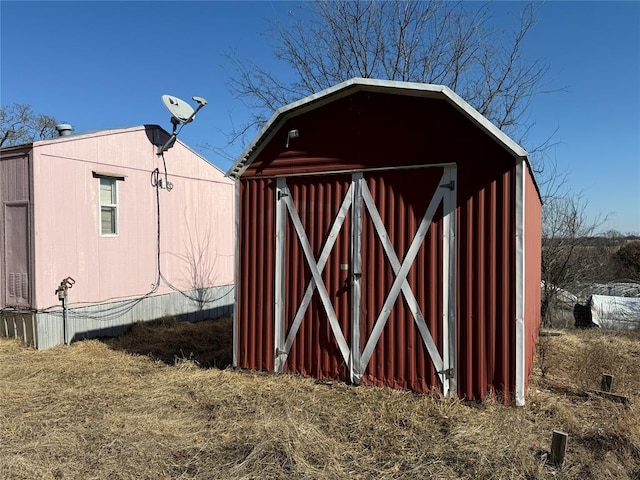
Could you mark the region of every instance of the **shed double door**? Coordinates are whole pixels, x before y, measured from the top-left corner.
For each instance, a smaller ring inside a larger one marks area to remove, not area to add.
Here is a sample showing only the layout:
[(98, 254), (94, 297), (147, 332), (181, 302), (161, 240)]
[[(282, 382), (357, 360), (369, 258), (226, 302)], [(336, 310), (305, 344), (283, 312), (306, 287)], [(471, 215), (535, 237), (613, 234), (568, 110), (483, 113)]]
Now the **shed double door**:
[(276, 184), (275, 327), (275, 370), (352, 382), (405, 388), (420, 392), (438, 388), (446, 394), (455, 391), (455, 233), (456, 171), (454, 166), (428, 166), (325, 175), (278, 178)]

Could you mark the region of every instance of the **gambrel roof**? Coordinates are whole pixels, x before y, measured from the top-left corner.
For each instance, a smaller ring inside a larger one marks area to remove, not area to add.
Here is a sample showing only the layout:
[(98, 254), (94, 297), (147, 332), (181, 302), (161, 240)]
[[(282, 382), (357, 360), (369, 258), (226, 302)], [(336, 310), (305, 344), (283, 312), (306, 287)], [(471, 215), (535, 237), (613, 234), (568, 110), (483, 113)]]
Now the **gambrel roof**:
[(523, 160), (528, 164), (526, 151), (452, 90), (446, 86), (420, 83), (358, 78), (354, 78), (282, 107), (276, 111), (269, 120), (228, 171), (226, 175), (233, 178), (238, 178), (255, 159), (262, 149), (283, 124), (289, 119), (321, 107), (338, 99), (343, 98), (358, 92), (374, 92), (445, 100), (473, 123), (507, 150), (514, 158)]

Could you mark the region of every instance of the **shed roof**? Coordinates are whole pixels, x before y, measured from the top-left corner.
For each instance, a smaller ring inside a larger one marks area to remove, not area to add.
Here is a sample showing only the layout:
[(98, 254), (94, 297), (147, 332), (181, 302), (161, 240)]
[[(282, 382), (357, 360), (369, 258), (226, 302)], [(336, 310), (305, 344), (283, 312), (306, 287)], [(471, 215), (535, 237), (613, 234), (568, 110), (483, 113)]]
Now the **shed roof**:
[(442, 85), (361, 78), (353, 78), (278, 109), (227, 172), (226, 175), (233, 178), (238, 178), (256, 158), (260, 152), (282, 125), (289, 119), (321, 107), (329, 103), (357, 92), (378, 92), (399, 95), (441, 99), (445, 100), (470, 120), (479, 128), (501, 145), (516, 159), (521, 159), (528, 164), (527, 152), (497, 127), (448, 87)]

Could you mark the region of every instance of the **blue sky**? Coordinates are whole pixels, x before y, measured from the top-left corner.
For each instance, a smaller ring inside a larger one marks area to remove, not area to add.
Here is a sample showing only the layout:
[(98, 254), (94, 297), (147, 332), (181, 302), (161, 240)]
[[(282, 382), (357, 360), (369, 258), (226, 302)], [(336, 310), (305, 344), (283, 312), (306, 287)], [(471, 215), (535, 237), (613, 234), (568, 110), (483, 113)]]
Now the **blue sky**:
[[(249, 2), (162, 1), (126, 2), (38, 2), (1, 0), (0, 5), (0, 100), (3, 105), (15, 102), (31, 104), (33, 110), (73, 124), (76, 133), (123, 126), (158, 124), (170, 130), (169, 116), (159, 98), (166, 93), (188, 100), (197, 94), (210, 102), (180, 134), (182, 140), (225, 171), (233, 162), (202, 145), (223, 146), (231, 124), (243, 125), (249, 113), (243, 101), (232, 96), (227, 85), (230, 71), (226, 55), (231, 53), (257, 62), (278, 72), (281, 67), (272, 60), (270, 40), (263, 33), (276, 21), (301, 13), (300, 3), (273, 1)], [(568, 176), (568, 186), (588, 199), (590, 216), (611, 214), (605, 226), (626, 233), (640, 233), (640, 2), (571, 2), (549, 1), (541, 5), (539, 19), (526, 44), (525, 57), (549, 62), (548, 90), (563, 90), (538, 96), (530, 106), (529, 117), (536, 123), (523, 147), (531, 148), (556, 131), (549, 155)], [(514, 27), (522, 2), (496, 2), (491, 6), (496, 24), (507, 29)], [(243, 146), (238, 146), (230, 155), (239, 155)]]

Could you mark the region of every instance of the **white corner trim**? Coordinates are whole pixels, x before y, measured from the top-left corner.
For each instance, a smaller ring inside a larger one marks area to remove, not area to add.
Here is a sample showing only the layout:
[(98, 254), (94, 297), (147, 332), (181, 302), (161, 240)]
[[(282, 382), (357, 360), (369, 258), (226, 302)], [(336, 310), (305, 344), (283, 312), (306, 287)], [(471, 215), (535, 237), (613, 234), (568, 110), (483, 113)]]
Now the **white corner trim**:
[(239, 292), (239, 280), (240, 254), (239, 256), (240, 248), (240, 179), (235, 179), (235, 193), (234, 197), (235, 203), (235, 239), (234, 282), (235, 286), (234, 291), (233, 327), (232, 333), (233, 349), (232, 363), (233, 367), (238, 367), (238, 315), (239, 305), (238, 298), (240, 297)]
[(517, 406), (523, 406), (525, 403), (526, 359), (525, 308), (525, 210), (525, 163), (521, 158), (515, 165), (515, 209), (515, 272), (516, 276), (515, 283), (515, 369), (515, 401)]

